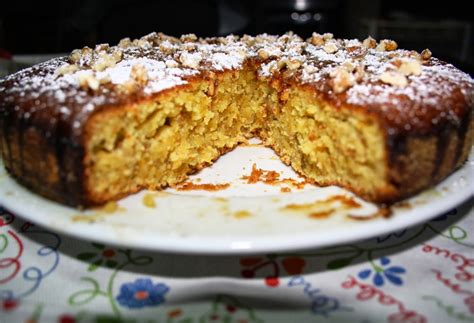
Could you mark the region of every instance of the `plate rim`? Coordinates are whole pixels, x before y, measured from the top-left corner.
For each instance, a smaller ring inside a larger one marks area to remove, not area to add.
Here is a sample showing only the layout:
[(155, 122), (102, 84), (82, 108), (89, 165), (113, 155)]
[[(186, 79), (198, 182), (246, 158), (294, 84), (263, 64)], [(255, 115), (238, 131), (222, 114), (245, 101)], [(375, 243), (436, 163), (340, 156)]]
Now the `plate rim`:
[[(295, 251), (300, 251), (357, 242), (415, 226), (438, 216), (464, 203), (470, 199), (474, 200), (474, 186), (469, 176), (474, 170), (474, 153), (471, 153), (467, 161), (459, 168), (430, 189), (437, 189), (454, 177), (460, 177), (454, 181), (463, 179), (467, 181), (466, 188), (459, 190), (449, 188), (447, 193), (433, 198), (426, 203), (416, 205), (400, 214), (387, 218), (372, 219), (363, 223), (359, 223), (355, 226), (344, 226), (337, 231), (331, 230), (324, 232), (301, 232), (280, 234), (275, 238), (267, 234), (260, 237), (254, 236), (194, 236), (188, 237), (174, 233), (159, 237), (158, 244), (156, 239), (157, 234), (150, 231), (145, 231), (136, 235), (136, 227), (125, 228), (121, 225), (110, 223), (95, 225), (89, 223), (75, 222), (72, 226), (70, 217), (65, 216), (56, 218), (52, 221), (48, 218), (39, 221), (26, 203), (19, 204), (13, 199), (0, 195), (0, 206), (14, 215), (39, 226), (83, 241), (100, 242), (112, 246), (167, 253), (185, 254), (230, 255), (243, 254), (256, 254)], [(5, 176), (28, 194), (46, 202), (60, 204), (42, 197), (29, 190), (20, 184), (4, 169)], [(124, 237), (128, 230), (134, 233), (132, 239)], [(427, 189), (412, 197), (415, 198), (429, 189)], [(116, 232), (120, 230), (120, 238)], [(1, 159), (0, 167), (3, 167)]]

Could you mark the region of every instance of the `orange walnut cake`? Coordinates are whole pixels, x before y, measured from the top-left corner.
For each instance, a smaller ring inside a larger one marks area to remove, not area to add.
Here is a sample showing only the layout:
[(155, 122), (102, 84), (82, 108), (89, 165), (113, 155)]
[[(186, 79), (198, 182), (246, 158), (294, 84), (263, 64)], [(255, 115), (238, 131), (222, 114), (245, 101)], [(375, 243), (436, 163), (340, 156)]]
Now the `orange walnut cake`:
[(295, 170), (317, 185), (340, 185), (368, 200), (380, 203), (391, 203), (410, 196), (437, 183), (455, 170), (467, 159), (473, 139), (474, 80), (451, 65), (432, 57), (429, 50), (418, 52), (398, 49), (395, 41), (368, 38), (363, 41), (336, 39), (330, 34), (316, 34), (305, 40), (291, 33), (280, 36), (266, 35), (201, 39), (191, 34), (176, 39), (156, 32), (137, 40), (123, 39), (116, 47), (103, 44), (73, 51), (69, 57), (57, 58), (13, 74), (0, 81), (0, 148), (6, 170), (20, 183), (43, 196), (68, 205), (88, 207), (120, 198), (143, 189), (159, 189), (177, 184), (251, 136), (258, 136)]

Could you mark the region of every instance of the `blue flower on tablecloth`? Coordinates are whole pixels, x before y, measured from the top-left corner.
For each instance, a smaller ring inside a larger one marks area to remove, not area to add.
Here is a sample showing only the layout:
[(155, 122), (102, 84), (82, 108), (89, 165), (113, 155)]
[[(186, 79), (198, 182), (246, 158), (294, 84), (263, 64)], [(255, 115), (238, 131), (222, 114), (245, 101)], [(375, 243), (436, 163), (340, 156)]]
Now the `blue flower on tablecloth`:
[(379, 287), (384, 285), (385, 279), (391, 283), (395, 285), (399, 286), (403, 285), (403, 279), (399, 276), (406, 272), (405, 268), (398, 266), (388, 266), (391, 262), (389, 258), (385, 257), (380, 257), (380, 264), (383, 266), (379, 266), (372, 262), (373, 269), (364, 269), (358, 273), (358, 277), (362, 279), (367, 279), (372, 276), (373, 284)]
[(138, 308), (142, 308), (148, 306), (157, 306), (165, 301), (164, 295), (171, 289), (168, 286), (162, 283), (153, 284), (152, 279), (138, 279), (133, 282), (125, 283), (120, 287), (120, 293), (116, 298), (120, 305), (126, 307), (133, 309)]

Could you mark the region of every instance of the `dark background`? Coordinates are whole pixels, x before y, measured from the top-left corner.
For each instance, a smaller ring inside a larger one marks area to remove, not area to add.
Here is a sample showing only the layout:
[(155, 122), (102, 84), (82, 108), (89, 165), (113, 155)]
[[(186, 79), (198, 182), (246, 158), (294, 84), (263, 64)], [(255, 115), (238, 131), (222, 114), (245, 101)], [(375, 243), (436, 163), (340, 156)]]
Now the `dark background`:
[(52, 53), (68, 52), (73, 49), (105, 42), (114, 44), (124, 37), (136, 38), (157, 30), (177, 37), (184, 33), (194, 33), (200, 36), (209, 36), (233, 34), (282, 33), (291, 30), (306, 38), (312, 31), (329, 32), (340, 38), (364, 38), (369, 34), (377, 39), (388, 38), (396, 40), (400, 47), (419, 50), (430, 48), (436, 57), (449, 61), (472, 75), (474, 71), (472, 17), (472, 11), (468, 9), (468, 1), (452, 0), (448, 2), (420, 1), (360, 1), (274, 0), (235, 1), (231, 0), (175, 0), (169, 1), (129, 0), (106, 0), (34, 1), (16, 0), (0, 6), (0, 56), (7, 57), (19, 54)]

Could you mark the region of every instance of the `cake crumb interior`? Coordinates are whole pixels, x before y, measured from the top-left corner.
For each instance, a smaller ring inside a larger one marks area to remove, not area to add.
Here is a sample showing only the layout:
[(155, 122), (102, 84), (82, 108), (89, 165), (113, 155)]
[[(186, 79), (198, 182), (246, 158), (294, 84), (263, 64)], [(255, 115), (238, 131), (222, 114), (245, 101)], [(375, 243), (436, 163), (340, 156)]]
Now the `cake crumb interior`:
[(89, 193), (98, 204), (121, 197), (144, 188), (154, 190), (178, 184), (189, 175), (210, 164), (221, 155), (252, 136), (259, 136), (267, 146), (272, 147), (286, 164), (290, 165), (299, 173), (313, 180), (320, 185), (338, 185), (352, 189), (363, 196), (375, 191), (386, 182), (383, 131), (368, 115), (333, 107), (324, 102), (303, 86), (285, 87), (277, 82), (259, 79), (256, 70), (247, 68), (219, 73), (211, 73), (205, 78), (194, 80), (174, 91), (165, 91), (152, 100), (106, 111), (91, 118), (87, 126), (88, 137), (85, 160)]

